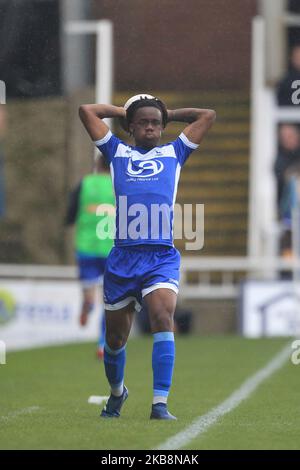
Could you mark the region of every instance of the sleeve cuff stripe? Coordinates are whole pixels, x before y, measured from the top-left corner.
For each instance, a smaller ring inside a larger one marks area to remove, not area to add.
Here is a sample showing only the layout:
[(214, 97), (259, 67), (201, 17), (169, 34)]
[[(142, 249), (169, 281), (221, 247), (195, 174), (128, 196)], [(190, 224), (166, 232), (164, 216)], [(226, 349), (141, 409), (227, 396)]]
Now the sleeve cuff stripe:
[(179, 136), (179, 137), (183, 142), (185, 145), (193, 149), (197, 149), (199, 146), (199, 144), (196, 144), (192, 142), (188, 139), (184, 133), (181, 133)]
[(105, 144), (109, 141), (112, 136), (112, 132), (109, 130), (108, 132), (103, 138), (96, 141), (94, 141), (94, 143), (96, 146), (100, 146)]

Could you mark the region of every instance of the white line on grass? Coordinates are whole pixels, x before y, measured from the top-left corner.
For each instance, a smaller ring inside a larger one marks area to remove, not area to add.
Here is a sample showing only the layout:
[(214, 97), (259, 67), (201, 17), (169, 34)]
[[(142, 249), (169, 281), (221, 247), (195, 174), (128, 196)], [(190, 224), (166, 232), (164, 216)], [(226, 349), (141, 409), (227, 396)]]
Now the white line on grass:
[(88, 400), (88, 403), (91, 404), (101, 405), (103, 402), (108, 400), (109, 398), (109, 396), (90, 396)]
[(291, 354), (291, 345), (289, 344), (279, 353), (264, 367), (243, 383), (239, 389), (232, 393), (226, 400), (206, 414), (199, 417), (189, 426), (179, 433), (168, 439), (157, 447), (157, 450), (174, 450), (179, 449), (185, 446), (198, 436), (205, 432), (221, 418), (221, 417), (235, 409), (241, 402), (249, 397), (258, 387), (261, 383), (267, 379), (283, 365)]
[(41, 408), (38, 406), (33, 406), (25, 408), (9, 413), (8, 415), (0, 416), (0, 422), (7, 422), (12, 420), (18, 417), (23, 415), (30, 414), (39, 410)]

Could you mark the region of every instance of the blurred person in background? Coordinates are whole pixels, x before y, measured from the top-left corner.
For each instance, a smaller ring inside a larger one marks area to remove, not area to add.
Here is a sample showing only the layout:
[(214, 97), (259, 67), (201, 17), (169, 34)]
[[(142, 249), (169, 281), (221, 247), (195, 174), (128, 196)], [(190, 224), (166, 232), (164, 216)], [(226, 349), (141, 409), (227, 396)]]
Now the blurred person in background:
[[(112, 248), (114, 235), (112, 231), (109, 232), (109, 227), (113, 226), (115, 214), (114, 210), (115, 202), (111, 179), (108, 166), (102, 156), (98, 154), (95, 160), (93, 173), (86, 175), (80, 182), (70, 195), (66, 218), (66, 224), (71, 225), (75, 224), (75, 245), (76, 257), (79, 273), (79, 277), (82, 287), (82, 294), (83, 298), (79, 321), (82, 327), (86, 325), (90, 314), (94, 308), (96, 297), (97, 289), (102, 282), (107, 257)], [(105, 322), (104, 309), (102, 304), (100, 315), (100, 331), (97, 350), (97, 355), (100, 360), (103, 359), (105, 338)], [(105, 232), (109, 235), (104, 239), (99, 234), (97, 228), (101, 220), (105, 222), (104, 217), (111, 220), (112, 223), (107, 225)], [(97, 210), (101, 205), (106, 215), (97, 215)]]
[[(282, 229), (282, 233), (280, 243), (280, 254), (286, 258), (291, 258), (294, 256), (293, 249), (293, 231), (294, 227), (293, 222), (293, 210), (298, 209), (299, 211), (300, 193), (300, 159), (299, 161), (290, 166), (286, 171), (284, 175), (285, 183), (282, 197), (280, 205), (280, 218)], [(298, 248), (298, 253), (300, 253), (300, 245)], [(283, 276), (287, 278), (287, 273)], [(299, 226), (300, 231), (300, 223)]]
[[(291, 46), (298, 44), (300, 44), (300, 30), (299, 26), (289, 26), (287, 33), (288, 44)], [(287, 5), (287, 11), (290, 13), (299, 15), (300, 13), (300, 4), (299, 0), (288, 0)]]
[(5, 211), (5, 201), (4, 180), (4, 159), (2, 145), (2, 141), (5, 135), (6, 131), (6, 118), (5, 105), (0, 105), (0, 217), (1, 219), (4, 215)]
[(279, 128), (279, 141), (278, 152), (275, 163), (274, 168), (275, 175), (277, 184), (277, 204), (279, 212), (285, 184), (285, 173), (288, 168), (300, 161), (300, 131), (298, 126), (293, 124), (281, 124)]
[[(279, 129), (279, 149), (274, 168), (277, 182), (277, 196), (278, 218), (281, 225), (280, 248), (279, 246), (280, 255), (289, 258), (292, 256), (292, 209), (297, 205), (297, 190), (298, 170), (300, 163), (300, 130), (298, 126), (293, 124), (282, 124)], [(287, 277), (287, 273), (283, 273), (282, 277)]]
[(292, 96), (295, 91), (292, 87), (293, 82), (300, 79), (300, 44), (296, 44), (291, 51), (290, 62), (290, 66), (288, 71), (286, 75), (282, 79), (279, 83), (277, 87), (277, 100), (279, 106), (296, 106), (292, 101)]

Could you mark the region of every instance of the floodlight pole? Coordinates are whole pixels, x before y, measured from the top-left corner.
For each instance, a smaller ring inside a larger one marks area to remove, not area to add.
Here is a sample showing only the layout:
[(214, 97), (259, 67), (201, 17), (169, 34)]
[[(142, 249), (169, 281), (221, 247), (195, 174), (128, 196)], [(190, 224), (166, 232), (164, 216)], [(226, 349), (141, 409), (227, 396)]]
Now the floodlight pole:
[[(65, 32), (68, 34), (96, 34), (96, 91), (95, 95), (96, 103), (103, 103), (112, 104), (113, 74), (113, 29), (112, 22), (108, 20), (100, 20), (98, 21), (70, 21), (65, 24)], [(111, 119), (105, 119), (106, 124), (110, 127), (111, 123)]]

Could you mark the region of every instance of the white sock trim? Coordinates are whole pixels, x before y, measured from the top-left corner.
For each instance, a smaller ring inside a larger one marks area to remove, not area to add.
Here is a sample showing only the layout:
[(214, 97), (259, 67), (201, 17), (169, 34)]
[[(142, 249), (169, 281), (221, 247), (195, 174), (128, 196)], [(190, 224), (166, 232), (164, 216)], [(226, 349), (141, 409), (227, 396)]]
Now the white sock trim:
[(117, 387), (111, 386), (111, 392), (114, 396), (119, 397), (122, 395), (124, 388), (124, 383), (122, 382), (121, 384), (116, 386)]
[(165, 396), (154, 396), (153, 399), (153, 405), (157, 404), (158, 403), (165, 403), (166, 405), (167, 401), (167, 398), (169, 397)]

